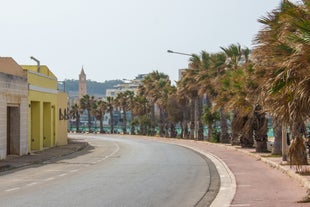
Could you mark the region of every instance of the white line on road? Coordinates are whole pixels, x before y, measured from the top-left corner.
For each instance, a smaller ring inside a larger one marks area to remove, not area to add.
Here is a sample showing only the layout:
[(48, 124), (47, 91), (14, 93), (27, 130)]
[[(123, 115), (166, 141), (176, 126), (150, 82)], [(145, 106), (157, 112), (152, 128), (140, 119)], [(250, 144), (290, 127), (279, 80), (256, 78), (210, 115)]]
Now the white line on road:
[(53, 177), (51, 177), (44, 180), (45, 181), (50, 181), (56, 179)]
[(80, 170), (78, 169), (73, 169), (75, 170), (70, 170), (71, 173), (78, 172)]
[(38, 184), (37, 182), (34, 182), (27, 184), (27, 186), (32, 186)]
[(21, 187), (16, 187), (14, 188), (13, 188), (5, 190), (7, 192), (16, 191), (14, 190), (19, 190), (20, 188)]
[(64, 173), (57, 176), (61, 177), (66, 176), (68, 174)]

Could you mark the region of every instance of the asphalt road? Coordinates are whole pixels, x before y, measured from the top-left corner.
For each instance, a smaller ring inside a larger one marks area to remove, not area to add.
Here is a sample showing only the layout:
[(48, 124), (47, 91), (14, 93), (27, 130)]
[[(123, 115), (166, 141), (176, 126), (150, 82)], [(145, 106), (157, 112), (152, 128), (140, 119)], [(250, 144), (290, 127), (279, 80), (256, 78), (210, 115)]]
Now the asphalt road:
[(220, 181), (214, 165), (206, 158), (191, 150), (179, 146), (145, 140), (91, 136), (87, 139), (92, 147), (62, 159), (48, 163), (37, 165), (0, 176), (0, 206), (46, 206), (101, 206), (135, 206), (179, 206), (208, 206), (216, 195), (219, 188)]

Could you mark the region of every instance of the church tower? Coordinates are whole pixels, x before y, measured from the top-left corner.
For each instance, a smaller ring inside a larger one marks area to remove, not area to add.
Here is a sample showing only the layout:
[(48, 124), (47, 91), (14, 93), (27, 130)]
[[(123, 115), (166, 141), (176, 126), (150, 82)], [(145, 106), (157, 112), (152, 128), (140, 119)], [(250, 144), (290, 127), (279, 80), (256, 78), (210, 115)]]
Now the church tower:
[(85, 95), (87, 94), (86, 83), (86, 75), (84, 71), (83, 66), (80, 74), (79, 77), (79, 99), (80, 99)]

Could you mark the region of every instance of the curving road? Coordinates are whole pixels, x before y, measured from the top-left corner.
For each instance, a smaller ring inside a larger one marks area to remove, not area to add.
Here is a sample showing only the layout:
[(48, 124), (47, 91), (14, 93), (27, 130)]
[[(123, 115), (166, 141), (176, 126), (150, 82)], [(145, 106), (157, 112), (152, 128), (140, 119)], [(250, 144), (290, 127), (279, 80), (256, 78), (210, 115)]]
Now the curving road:
[(75, 137), (87, 140), (91, 145), (88, 149), (64, 158), (52, 161), (43, 165), (38, 165), (8, 174), (0, 176), (0, 200), (1, 206), (46, 206), (101, 206), (179, 206), (209, 206), (219, 190), (220, 179), (213, 163), (208, 159), (191, 150), (175, 145), (155, 142), (150, 140), (144, 140), (123, 138), (94, 136), (87, 136), (76, 135)]

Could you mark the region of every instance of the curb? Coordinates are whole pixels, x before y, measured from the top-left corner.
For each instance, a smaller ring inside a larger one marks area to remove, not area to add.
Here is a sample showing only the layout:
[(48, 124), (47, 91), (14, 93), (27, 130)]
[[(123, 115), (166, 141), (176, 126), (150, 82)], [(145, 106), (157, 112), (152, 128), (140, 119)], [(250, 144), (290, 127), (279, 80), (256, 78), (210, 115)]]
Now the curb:
[[(25, 161), (18, 164), (5, 164), (1, 166), (0, 167), (0, 173), (17, 169), (29, 166), (36, 164), (41, 164), (53, 159), (55, 159), (70, 155), (83, 150), (90, 146), (88, 142), (80, 142), (79, 145), (73, 142), (71, 143), (66, 144), (68, 145), (64, 145), (53, 147), (45, 150), (52, 150), (57, 148), (64, 148), (70, 146), (72, 146), (76, 144), (77, 147), (71, 151), (69, 152), (61, 153), (47, 156), (47, 157), (42, 156), (42, 155), (44, 152), (44, 150), (37, 154), (38, 157), (39, 158), (31, 161), (28, 161), (26, 160), (28, 155), (24, 155)], [(17, 157), (17, 158), (22, 159), (21, 157)]]
[(214, 200), (212, 202), (210, 206), (211, 207), (215, 207), (230, 206), (231, 203), (235, 195), (236, 191), (237, 184), (236, 183), (236, 179), (234, 175), (225, 162), (215, 155), (211, 153), (205, 152), (195, 148), (196, 147), (190, 147), (182, 144), (178, 144), (176, 145), (182, 146), (195, 151), (207, 157), (208, 158), (215, 164), (216, 168), (219, 172), (221, 185), (218, 193)]
[[(284, 167), (278, 163), (275, 162), (263, 157), (262, 156), (258, 154), (254, 154), (248, 151), (231, 146), (225, 146), (227, 145), (223, 146), (227, 149), (231, 150), (235, 150), (243, 153), (253, 157), (257, 159), (282, 172), (286, 174), (295, 180), (308, 190), (310, 190), (310, 181), (306, 178), (298, 174), (291, 170), (289, 170)], [(219, 145), (215, 144), (215, 145), (220, 146), (222, 145)], [(214, 144), (212, 143), (207, 143), (210, 144)]]

